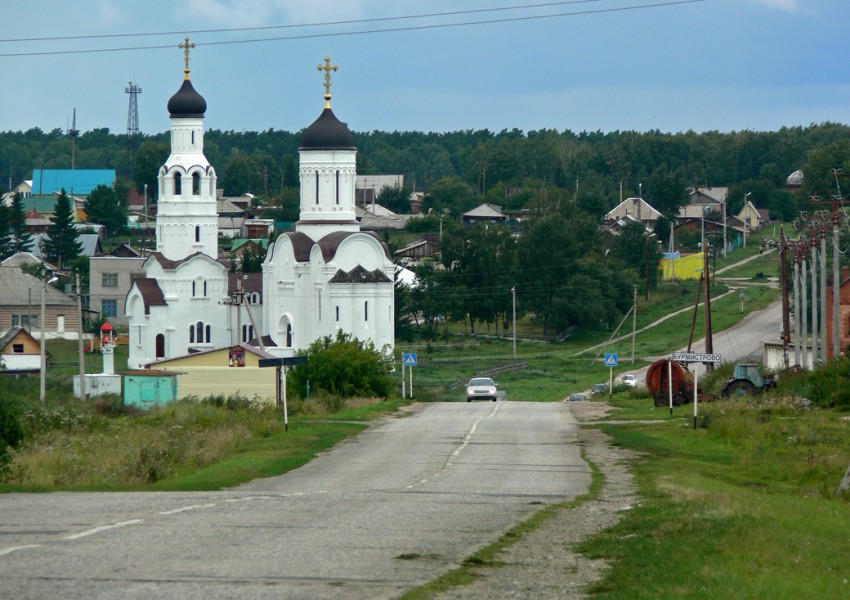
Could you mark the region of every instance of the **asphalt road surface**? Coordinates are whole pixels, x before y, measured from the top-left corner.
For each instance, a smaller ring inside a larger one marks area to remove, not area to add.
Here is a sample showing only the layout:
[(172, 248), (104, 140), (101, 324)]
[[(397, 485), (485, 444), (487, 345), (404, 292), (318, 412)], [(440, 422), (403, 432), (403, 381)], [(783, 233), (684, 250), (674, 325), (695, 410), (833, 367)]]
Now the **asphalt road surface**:
[(5, 599), (44, 598), (84, 599), (166, 598), (183, 599), (250, 598), (392, 598), (443, 573), (545, 505), (571, 499), (587, 490), (591, 476), (577, 449), (575, 422), (564, 403), (499, 402), (445, 403), (417, 406), (409, 416), (387, 419), (298, 470), (227, 491), (203, 493), (86, 493), (12, 494), (0, 496), (0, 597)]

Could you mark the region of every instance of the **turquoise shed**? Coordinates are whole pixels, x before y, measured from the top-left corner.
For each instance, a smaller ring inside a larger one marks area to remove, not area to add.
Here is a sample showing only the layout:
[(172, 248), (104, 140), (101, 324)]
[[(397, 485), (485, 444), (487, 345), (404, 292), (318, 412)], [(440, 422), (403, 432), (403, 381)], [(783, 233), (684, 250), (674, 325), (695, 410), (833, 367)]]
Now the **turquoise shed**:
[(143, 409), (148, 409), (167, 404), (174, 401), (178, 398), (178, 386), (177, 381), (178, 373), (152, 370), (136, 370), (123, 373), (124, 406), (136, 406)]

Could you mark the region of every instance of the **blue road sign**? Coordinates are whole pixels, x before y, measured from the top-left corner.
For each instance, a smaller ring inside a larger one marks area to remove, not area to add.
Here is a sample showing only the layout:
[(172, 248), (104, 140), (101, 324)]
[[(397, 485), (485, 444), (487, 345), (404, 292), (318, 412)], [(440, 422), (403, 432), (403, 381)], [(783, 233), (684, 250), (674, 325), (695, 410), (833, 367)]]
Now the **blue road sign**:
[(409, 366), (417, 366), (417, 353), (404, 353), (404, 365)]
[(605, 366), (613, 367), (618, 366), (618, 353), (609, 353), (605, 355)]

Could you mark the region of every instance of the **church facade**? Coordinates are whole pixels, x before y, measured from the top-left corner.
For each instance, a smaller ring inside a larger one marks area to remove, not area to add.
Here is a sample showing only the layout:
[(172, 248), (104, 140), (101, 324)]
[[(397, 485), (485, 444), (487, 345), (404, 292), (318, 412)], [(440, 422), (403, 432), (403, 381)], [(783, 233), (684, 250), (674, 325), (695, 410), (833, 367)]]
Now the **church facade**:
[(136, 279), (124, 304), (129, 324), (129, 369), (143, 368), (160, 360), (252, 341), (274, 356), (291, 356), (321, 337), (334, 336), (340, 330), (360, 340), (373, 342), (376, 349), (389, 353), (394, 343), (394, 268), (388, 248), (373, 233), (361, 232), (355, 213), (356, 149), (352, 132), (334, 114), (330, 105), (330, 59), (318, 67), (325, 72), (325, 106), (319, 118), (303, 132), (300, 149), (300, 218), (293, 231), (281, 234), (269, 248), (261, 274), (229, 273), (229, 262), (218, 259), (218, 237), (215, 195), (217, 174), (203, 154), (205, 100), (194, 89), (189, 76), (187, 39), (185, 78), (179, 91), (167, 102), (171, 121), (171, 153), (158, 175), (157, 249), (144, 264), (145, 277)]

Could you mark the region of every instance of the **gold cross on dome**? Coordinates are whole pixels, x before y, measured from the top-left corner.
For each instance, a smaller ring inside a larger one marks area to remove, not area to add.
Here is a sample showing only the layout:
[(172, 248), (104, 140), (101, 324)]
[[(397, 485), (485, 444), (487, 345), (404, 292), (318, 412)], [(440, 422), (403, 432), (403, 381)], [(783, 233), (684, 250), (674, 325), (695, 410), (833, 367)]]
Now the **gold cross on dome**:
[(184, 43), (178, 45), (178, 47), (184, 50), (184, 56), (185, 66), (184, 71), (186, 79), (188, 79), (190, 70), (189, 67), (190, 53), (190, 49), (195, 48), (197, 44), (189, 42), (189, 37), (187, 36)]
[(329, 107), (329, 101), (331, 97), (330, 91), (331, 83), (331, 71), (338, 71), (338, 65), (331, 65), (331, 57), (326, 56), (324, 65), (320, 64), (316, 67), (320, 71), (325, 71), (324, 78), (324, 84), (326, 91), (325, 90), (326, 107)]

